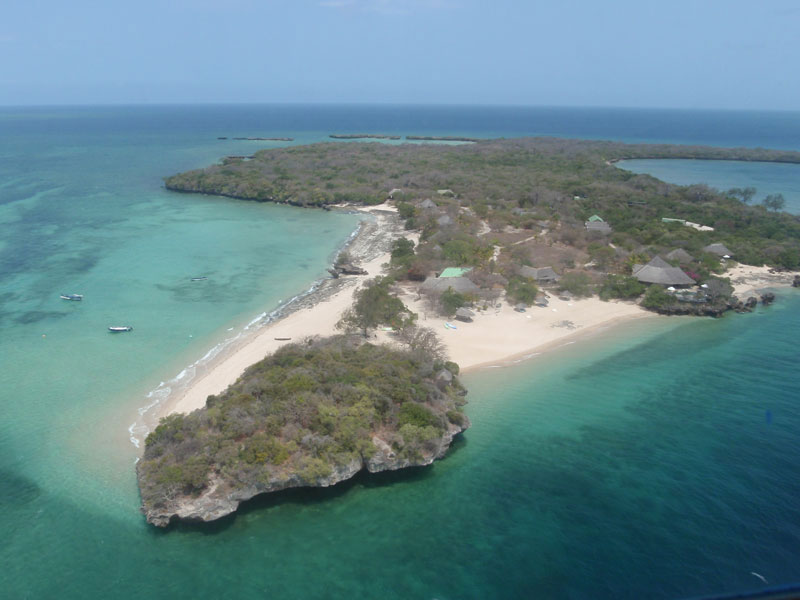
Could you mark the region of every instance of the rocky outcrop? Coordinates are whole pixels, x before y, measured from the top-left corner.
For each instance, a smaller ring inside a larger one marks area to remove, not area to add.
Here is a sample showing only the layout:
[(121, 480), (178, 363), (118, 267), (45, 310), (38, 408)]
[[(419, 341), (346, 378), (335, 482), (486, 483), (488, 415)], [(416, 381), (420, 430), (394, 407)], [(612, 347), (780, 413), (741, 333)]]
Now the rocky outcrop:
[(800, 275), (795, 275), (792, 282), (792, 287), (800, 287)]
[(142, 510), (149, 524), (164, 528), (175, 520), (191, 522), (211, 522), (234, 513), (242, 503), (257, 496), (292, 488), (307, 487), (328, 487), (349, 479), (364, 469), (371, 473), (399, 470), (410, 467), (426, 466), (445, 456), (455, 436), (467, 429), (471, 425), (465, 414), (461, 425), (449, 423), (448, 428), (439, 439), (428, 444), (417, 455), (410, 457), (399, 451), (383, 437), (392, 438), (396, 435), (392, 432), (375, 433), (372, 438), (374, 453), (367, 458), (357, 457), (345, 463), (334, 465), (329, 474), (311, 479), (304, 478), (299, 472), (273, 478), (266, 482), (255, 482), (234, 487), (216, 474), (211, 477), (205, 489), (197, 496), (183, 495), (167, 500), (156, 506), (144, 506)]
[(341, 275), (369, 275), (366, 270), (351, 263), (336, 264), (331, 268), (327, 270), (335, 280), (337, 278)]
[(361, 471), (377, 472), (426, 465), (445, 455), (454, 437), (471, 425), (463, 410), (466, 391), (457, 378), (458, 368), (455, 363), (443, 363), (428, 353), (370, 344), (359, 337), (339, 336), (286, 345), (254, 365), (221, 395), (208, 397), (205, 407), (188, 414), (169, 414), (145, 440), (144, 455), (136, 466), (143, 511), (150, 524), (164, 527), (174, 520), (208, 522), (233, 513), (242, 502), (259, 495), (299, 487), (328, 487), (351, 478)]

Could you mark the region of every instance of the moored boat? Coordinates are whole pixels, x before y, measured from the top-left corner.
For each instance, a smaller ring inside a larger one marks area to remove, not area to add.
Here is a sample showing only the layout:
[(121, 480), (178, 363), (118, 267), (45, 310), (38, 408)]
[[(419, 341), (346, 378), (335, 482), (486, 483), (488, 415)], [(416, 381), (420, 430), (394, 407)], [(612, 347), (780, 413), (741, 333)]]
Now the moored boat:
[(133, 326), (109, 326), (108, 328), (109, 332), (115, 333), (122, 332), (128, 332), (133, 330)]
[(206, 276), (201, 276), (197, 277), (193, 277), (189, 280), (194, 281), (203, 281), (208, 279), (208, 277)]
[(62, 299), (72, 301), (80, 301), (83, 299), (83, 295), (79, 294), (61, 294), (60, 297)]

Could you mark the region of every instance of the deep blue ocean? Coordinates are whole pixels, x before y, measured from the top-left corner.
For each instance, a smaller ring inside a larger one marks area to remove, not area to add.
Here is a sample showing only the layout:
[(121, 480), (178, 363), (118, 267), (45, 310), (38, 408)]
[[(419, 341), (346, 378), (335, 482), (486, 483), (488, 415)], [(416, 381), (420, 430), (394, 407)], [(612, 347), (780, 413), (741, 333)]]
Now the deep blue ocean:
[[(628, 323), (508, 368), (487, 369), (467, 375), (472, 426), (446, 458), (429, 468), (363, 477), (328, 490), (296, 490), (252, 502), (236, 516), (209, 526), (177, 526), (164, 533), (147, 526), (139, 512), (134, 468), (144, 409), (192, 377), (203, 361), (324, 275), (326, 265), (359, 223), (353, 215), (167, 193), (161, 177), (257, 149), (324, 140), (331, 133), (383, 133), (491, 137), (542, 136), (800, 149), (800, 113), (775, 113), (599, 109), (364, 106), (240, 106), (0, 108), (0, 535), (0, 597), (5, 598), (529, 598), (678, 598), (766, 587), (756, 573), (773, 585), (800, 582), (800, 411), (797, 401), (800, 292), (783, 288), (774, 307), (718, 319), (653, 319)], [(752, 175), (708, 162), (703, 173), (664, 164), (660, 176), (724, 188), (747, 185), (795, 199), (800, 170), (774, 175), (773, 165), (748, 165)], [(295, 143), (233, 141), (237, 137), (295, 137)], [(108, 335), (106, 326), (134, 324), (132, 334)], [(81, 304), (60, 301), (59, 293), (84, 293)]]

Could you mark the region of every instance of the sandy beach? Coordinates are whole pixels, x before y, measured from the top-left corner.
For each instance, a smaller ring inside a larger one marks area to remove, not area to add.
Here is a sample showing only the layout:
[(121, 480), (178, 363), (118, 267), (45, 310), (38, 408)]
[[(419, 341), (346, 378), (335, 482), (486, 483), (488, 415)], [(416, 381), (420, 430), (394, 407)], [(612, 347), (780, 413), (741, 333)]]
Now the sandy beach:
[[(473, 322), (465, 323), (438, 316), (428, 307), (411, 284), (400, 285), (400, 298), (418, 317), (418, 325), (431, 328), (439, 334), (451, 359), (464, 370), (515, 363), (560, 345), (631, 319), (663, 318), (631, 302), (619, 301), (604, 302), (596, 298), (561, 300), (552, 290), (547, 307), (530, 307), (524, 312), (517, 312), (508, 303), (501, 301), (483, 310), (476, 310)], [(342, 277), (323, 281), (319, 288), (284, 317), (265, 326), (226, 356), (221, 357), (200, 374), (185, 391), (176, 394), (161, 407), (160, 415), (190, 412), (204, 406), (208, 395), (221, 393), (239, 378), (246, 368), (286, 344), (304, 340), (309, 337), (334, 335), (341, 315), (352, 303), (355, 292), (369, 279), (380, 274), (390, 258), (389, 249), (392, 241), (401, 235), (416, 240), (418, 234), (405, 231), (392, 206), (383, 205), (359, 210), (372, 213), (375, 221), (362, 223), (362, 229), (347, 251), (368, 272), (368, 276)], [(738, 265), (727, 272), (734, 286), (736, 295), (743, 300), (764, 288), (790, 285), (795, 273), (771, 273), (769, 268)], [(376, 342), (395, 343), (390, 333), (376, 332)], [(446, 322), (456, 327), (445, 327)]]

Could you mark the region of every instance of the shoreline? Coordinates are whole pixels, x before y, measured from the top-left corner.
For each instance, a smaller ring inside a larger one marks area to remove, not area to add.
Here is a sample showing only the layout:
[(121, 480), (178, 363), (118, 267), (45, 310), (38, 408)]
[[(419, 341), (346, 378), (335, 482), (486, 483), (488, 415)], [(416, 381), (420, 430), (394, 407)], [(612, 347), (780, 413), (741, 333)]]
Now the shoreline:
[[(141, 410), (148, 433), (162, 417), (177, 413), (186, 413), (204, 407), (208, 396), (221, 393), (249, 367), (285, 344), (300, 341), (309, 337), (334, 335), (341, 313), (352, 305), (353, 296), (365, 281), (382, 273), (382, 265), (390, 261), (390, 243), (398, 237), (416, 238), (418, 233), (405, 231), (394, 207), (385, 205), (362, 207), (338, 205), (336, 209), (353, 210), (374, 216), (374, 222), (364, 220), (340, 250), (347, 250), (367, 272), (366, 276), (317, 280), (307, 291), (269, 313), (263, 314), (249, 323), (245, 330), (267, 317), (268, 322), (238, 343), (234, 340), (207, 361), (183, 389), (175, 390)], [(418, 325), (432, 328), (439, 336), (450, 359), (459, 364), (462, 372), (473, 372), (487, 368), (508, 367), (628, 321), (663, 316), (650, 312), (631, 302), (619, 301), (604, 302), (595, 297), (565, 301), (552, 294), (547, 308), (531, 307), (524, 313), (517, 312), (504, 301), (479, 311), (471, 324), (455, 321), (456, 329), (445, 328), (444, 323), (451, 320), (434, 314), (425, 305), (414, 286), (401, 284), (399, 296), (408, 307), (419, 315)], [(795, 272), (771, 273), (769, 268), (738, 265), (727, 272), (739, 297), (743, 300), (760, 289), (790, 286)], [(378, 343), (396, 343), (389, 333), (377, 331), (374, 338)]]
[[(179, 412), (188, 412), (204, 406), (207, 396), (220, 393), (238, 378), (245, 369), (283, 345), (317, 335), (323, 336), (335, 333), (335, 324), (341, 312), (352, 304), (353, 295), (364, 281), (379, 274), (382, 264), (389, 261), (389, 244), (402, 233), (402, 224), (395, 216), (393, 207), (380, 206), (355, 209), (360, 213), (373, 215), (374, 221), (362, 220), (351, 236), (336, 252), (346, 251), (368, 272), (367, 276), (342, 276), (337, 279), (327, 277), (317, 280), (305, 291), (269, 313), (263, 313), (246, 325), (242, 331), (264, 323), (244, 339), (234, 339), (208, 360), (183, 389), (171, 390), (168, 396), (148, 407), (151, 414), (146, 427), (151, 431), (160, 418)], [(357, 207), (342, 205), (338, 209), (352, 210)]]

